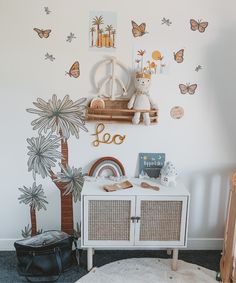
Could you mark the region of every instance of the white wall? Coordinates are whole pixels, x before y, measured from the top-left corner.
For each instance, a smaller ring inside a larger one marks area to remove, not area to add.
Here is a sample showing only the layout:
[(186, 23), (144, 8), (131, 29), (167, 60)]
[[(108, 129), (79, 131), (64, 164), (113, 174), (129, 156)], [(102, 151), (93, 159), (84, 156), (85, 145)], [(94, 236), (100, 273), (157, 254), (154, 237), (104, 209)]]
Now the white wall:
[[(1, 32), (0, 55), (0, 88), (1, 102), (0, 121), (1, 125), (0, 170), (1, 174), (0, 223), (0, 249), (12, 249), (12, 240), (21, 237), (21, 229), (29, 223), (29, 211), (26, 206), (18, 203), (19, 189), (22, 185), (30, 186), (33, 181), (31, 174), (27, 172), (27, 147), (26, 138), (36, 135), (32, 130), (30, 123), (35, 117), (25, 111), (39, 97), (48, 100), (54, 92), (60, 97), (69, 94), (73, 100), (83, 96), (88, 97), (95, 93), (92, 83), (92, 70), (95, 64), (111, 52), (91, 52), (88, 47), (88, 16), (90, 11), (117, 11), (117, 50), (112, 54), (131, 67), (133, 45), (137, 43), (160, 46), (173, 52), (185, 47), (185, 61), (181, 64), (172, 62), (168, 74), (153, 79), (152, 94), (158, 102), (160, 110), (160, 124), (151, 127), (127, 125), (105, 125), (111, 133), (119, 133), (128, 135), (125, 141), (121, 146), (103, 145), (95, 149), (91, 144), (93, 139), (91, 135), (95, 130), (95, 124), (88, 124), (89, 133), (82, 133), (79, 141), (72, 138), (69, 142), (70, 148), (70, 165), (81, 166), (86, 171), (94, 160), (100, 157), (109, 155), (117, 157), (124, 165), (128, 175), (133, 176), (136, 171), (138, 152), (165, 152), (167, 159), (174, 162), (191, 193), (190, 222), (189, 230), (190, 248), (220, 248), (224, 225), (224, 217), (228, 188), (228, 176), (236, 166), (236, 136), (234, 124), (235, 112), (235, 47), (236, 43), (234, 10), (236, 6), (233, 0), (228, 0), (226, 5), (220, 0), (191, 0), (169, 1), (156, 0), (140, 1), (112, 1), (102, 0), (72, 1), (60, 0), (25, 1), (0, 0), (0, 20)], [(59, 193), (49, 179), (43, 180), (38, 179), (44, 186), (49, 203), (47, 212), (40, 211), (38, 215), (38, 224), (45, 229), (59, 228)], [(148, 34), (139, 39), (134, 39), (131, 33), (131, 19), (138, 23), (146, 22)], [(189, 27), (189, 18), (201, 19), (209, 21), (209, 26), (205, 33), (192, 32)], [(197, 95), (185, 96), (179, 93), (178, 84), (184, 82), (198, 82)], [(79, 79), (71, 79), (64, 73), (75, 60), (79, 60), (81, 65), (81, 75)], [(180, 120), (173, 120), (168, 113), (174, 105), (181, 105), (185, 110), (185, 116)], [(52, 28), (52, 35), (46, 40), (40, 40), (33, 31), (33, 27)], [(57, 59), (52, 63), (43, 59), (46, 52), (54, 55)], [(66, 36), (73, 31), (77, 37), (71, 44), (66, 41)], [(169, 27), (160, 24), (163, 17), (169, 18), (173, 24)], [(43, 10), (43, 6), (48, 6), (53, 13), (46, 15)], [(197, 64), (203, 65), (203, 69), (197, 73), (194, 70)], [(78, 212), (78, 205), (74, 210)]]

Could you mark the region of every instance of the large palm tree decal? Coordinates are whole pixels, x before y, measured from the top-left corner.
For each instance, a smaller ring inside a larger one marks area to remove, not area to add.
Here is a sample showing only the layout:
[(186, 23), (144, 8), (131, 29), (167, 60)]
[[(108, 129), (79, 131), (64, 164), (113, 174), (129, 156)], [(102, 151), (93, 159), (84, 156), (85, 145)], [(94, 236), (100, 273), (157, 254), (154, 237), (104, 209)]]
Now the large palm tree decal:
[[(44, 178), (48, 176), (52, 179), (57, 187), (60, 191), (61, 199), (61, 229), (69, 234), (73, 234), (73, 195), (75, 201), (80, 198), (80, 193), (83, 182), (83, 178), (81, 169), (70, 168), (68, 164), (68, 145), (67, 140), (73, 134), (78, 140), (79, 136), (80, 130), (86, 131), (84, 112), (86, 98), (82, 98), (74, 102), (66, 95), (63, 100), (57, 99), (57, 95), (53, 95), (51, 99), (47, 102), (39, 98), (33, 104), (39, 109), (27, 109), (28, 112), (38, 115), (40, 117), (32, 121), (33, 130), (38, 130), (39, 134), (39, 139), (45, 141), (41, 143), (37, 140), (33, 138), (27, 140), (29, 144), (29, 156), (28, 165), (29, 171), (33, 171), (33, 178), (37, 174), (41, 175)], [(61, 173), (56, 174), (53, 170), (58, 160), (60, 159)], [(41, 134), (46, 133), (50, 131), (49, 135), (45, 137)], [(59, 153), (56, 149), (60, 147), (61, 151)], [(57, 136), (51, 136), (54, 132)]]
[(19, 188), (19, 189), (22, 193), (18, 199), (20, 200), (20, 203), (22, 203), (26, 204), (30, 206), (31, 228), (31, 236), (32, 236), (36, 235), (37, 231), (36, 212), (36, 210), (45, 209), (46, 211), (46, 207), (45, 204), (49, 203), (45, 200), (46, 196), (44, 194), (42, 187), (42, 185), (37, 186), (35, 182), (34, 182), (32, 186), (33, 187), (26, 188), (28, 187), (23, 186), (23, 188)]

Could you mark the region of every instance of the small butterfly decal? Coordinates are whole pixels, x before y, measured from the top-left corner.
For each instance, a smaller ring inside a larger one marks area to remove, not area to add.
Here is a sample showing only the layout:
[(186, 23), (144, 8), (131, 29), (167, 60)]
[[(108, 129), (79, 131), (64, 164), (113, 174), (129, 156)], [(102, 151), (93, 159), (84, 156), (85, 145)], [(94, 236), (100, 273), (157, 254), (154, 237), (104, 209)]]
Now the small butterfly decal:
[(173, 23), (168, 19), (167, 20), (164, 16), (162, 19), (162, 24), (167, 24), (165, 25), (169, 26)]
[(44, 30), (42, 29), (34, 28), (33, 30), (37, 32), (38, 36), (41, 38), (48, 38), (51, 32), (51, 29)]
[(146, 23), (142, 23), (139, 25), (132, 20), (131, 22), (132, 26), (132, 33), (134, 37), (137, 37), (142, 36), (148, 32), (145, 31), (146, 27)]
[(198, 65), (197, 67), (196, 65), (195, 71), (198, 72), (198, 71), (203, 69), (204, 68), (200, 65)]
[(74, 34), (75, 33), (71, 33), (67, 36), (67, 40), (66, 41), (71, 43), (73, 39), (75, 39), (76, 38)]
[(197, 30), (202, 33), (205, 32), (206, 27), (207, 29), (208, 23), (209, 22), (203, 22), (200, 20), (197, 21), (193, 19), (190, 19), (190, 27), (192, 31), (196, 31)]
[(78, 78), (80, 75), (80, 66), (78, 61), (74, 62), (69, 71), (70, 72), (66, 72), (66, 74), (67, 74), (71, 77)]
[(197, 84), (191, 84), (193, 85), (188, 84), (184, 85), (185, 84), (179, 84), (179, 87), (181, 94), (186, 94), (188, 93), (192, 95), (193, 94), (194, 94), (197, 87)]
[(50, 60), (52, 63), (55, 59), (55, 56), (54, 58), (52, 54), (51, 56), (49, 53), (46, 53), (45, 56), (45, 60)]
[(44, 7), (44, 10), (47, 15), (51, 13), (51, 12), (48, 7)]
[(178, 63), (182, 63), (184, 60), (184, 56), (183, 58), (184, 54), (184, 49), (181, 49), (175, 53), (174, 54), (174, 60)]

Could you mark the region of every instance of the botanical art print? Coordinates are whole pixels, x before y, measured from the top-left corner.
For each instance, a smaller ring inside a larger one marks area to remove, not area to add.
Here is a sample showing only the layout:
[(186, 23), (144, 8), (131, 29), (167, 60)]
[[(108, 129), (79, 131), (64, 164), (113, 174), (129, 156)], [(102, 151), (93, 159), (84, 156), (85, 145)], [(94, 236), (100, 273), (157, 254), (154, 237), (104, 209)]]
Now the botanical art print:
[[(31, 124), (34, 130), (38, 130), (38, 137), (27, 138), (28, 148), (28, 171), (32, 172), (34, 181), (32, 188), (23, 187), (19, 190), (23, 193), (20, 197), (20, 202), (30, 205), (32, 228), (32, 234), (36, 232), (36, 218), (35, 210), (45, 208), (46, 201), (42, 190), (41, 185), (36, 186), (36, 176), (39, 175), (43, 178), (49, 177), (54, 182), (55, 186), (59, 189), (61, 198), (61, 230), (69, 234), (73, 234), (73, 205), (72, 198), (75, 202), (80, 199), (80, 194), (84, 180), (81, 168), (77, 168), (69, 166), (68, 159), (69, 148), (68, 147), (68, 140), (72, 135), (79, 140), (80, 130), (87, 131), (85, 124), (84, 115), (85, 104), (86, 98), (81, 98), (73, 102), (67, 94), (61, 101), (55, 94), (47, 101), (39, 98), (33, 103), (36, 108), (27, 109), (27, 112), (34, 114), (38, 116)], [(62, 170), (58, 173), (54, 172), (57, 165)]]
[(89, 44), (90, 48), (96, 49), (99, 48), (103, 48), (112, 49), (116, 47), (117, 25), (116, 18), (116, 14), (111, 12), (90, 12), (89, 25), (89, 31), (90, 37), (89, 35), (90, 40)]
[(142, 48), (138, 49), (136, 47), (134, 55), (134, 68), (135, 72), (154, 74), (154, 75), (163, 73), (166, 67), (166, 57), (162, 52), (157, 49), (146, 49)]

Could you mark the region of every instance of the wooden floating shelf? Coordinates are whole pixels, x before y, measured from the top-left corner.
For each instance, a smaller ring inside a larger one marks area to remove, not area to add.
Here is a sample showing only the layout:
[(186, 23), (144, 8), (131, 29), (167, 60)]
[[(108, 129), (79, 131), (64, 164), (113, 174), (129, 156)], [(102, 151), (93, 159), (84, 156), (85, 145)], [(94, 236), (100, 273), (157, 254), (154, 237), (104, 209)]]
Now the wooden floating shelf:
[[(104, 100), (105, 104), (105, 108), (92, 108), (88, 106), (86, 112), (86, 120), (91, 122), (92, 121), (110, 123), (123, 123), (132, 124), (132, 119), (135, 112), (149, 113), (151, 122), (151, 124), (157, 124), (158, 122), (158, 110), (138, 110), (128, 109), (127, 106), (129, 100)], [(143, 123), (142, 118), (141, 116), (141, 122), (139, 123)]]

